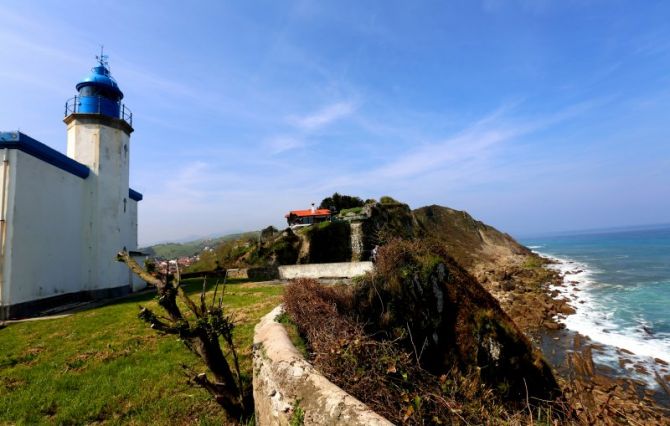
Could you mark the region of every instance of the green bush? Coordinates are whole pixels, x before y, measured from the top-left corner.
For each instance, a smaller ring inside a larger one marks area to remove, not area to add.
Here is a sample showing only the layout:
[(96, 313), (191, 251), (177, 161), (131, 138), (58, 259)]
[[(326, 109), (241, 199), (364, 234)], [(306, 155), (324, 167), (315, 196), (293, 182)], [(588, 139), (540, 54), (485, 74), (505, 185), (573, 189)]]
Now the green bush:
[(383, 204), (400, 204), (400, 202), (389, 196), (382, 196), (380, 199), (380, 203)]
[(322, 200), (319, 206), (320, 209), (330, 209), (333, 211), (338, 212), (344, 209), (348, 209), (356, 207), (361, 207), (364, 205), (364, 201), (360, 198), (355, 196), (342, 195), (336, 192), (333, 195)]

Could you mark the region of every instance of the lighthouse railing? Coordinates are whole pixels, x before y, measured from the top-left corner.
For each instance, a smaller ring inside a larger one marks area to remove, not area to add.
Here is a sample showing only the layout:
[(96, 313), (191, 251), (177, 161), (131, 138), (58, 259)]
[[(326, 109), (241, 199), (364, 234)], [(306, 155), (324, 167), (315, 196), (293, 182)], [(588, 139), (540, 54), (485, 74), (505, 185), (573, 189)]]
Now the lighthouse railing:
[(88, 96), (84, 97), (76, 96), (67, 100), (65, 104), (65, 116), (72, 114), (99, 114), (121, 119), (132, 126), (133, 115), (130, 109), (122, 102), (115, 102), (107, 98), (99, 96)]

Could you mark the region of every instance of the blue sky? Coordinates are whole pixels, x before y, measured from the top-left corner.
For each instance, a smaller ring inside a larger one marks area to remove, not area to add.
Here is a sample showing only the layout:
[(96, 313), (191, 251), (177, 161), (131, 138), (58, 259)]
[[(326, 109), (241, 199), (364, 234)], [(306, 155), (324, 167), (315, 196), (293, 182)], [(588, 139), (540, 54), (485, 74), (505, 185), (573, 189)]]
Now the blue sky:
[(467, 211), (478, 218), (516, 236), (566, 230), (670, 222), (670, 3), (666, 1), (569, 1), (517, 0), (407, 1), (257, 2), (111, 1), (81, 2), (4, 0), (0, 5), (0, 130), (20, 130), (59, 150), (65, 152), (64, 101), (75, 94), (74, 85), (92, 68), (99, 45), (104, 43), (112, 71), (134, 115), (135, 130), (131, 139), (131, 186), (146, 195), (140, 206), (140, 244), (284, 225), (283, 215), (290, 209), (305, 208), (336, 191), (373, 199), (388, 194), (415, 207), (436, 203)]

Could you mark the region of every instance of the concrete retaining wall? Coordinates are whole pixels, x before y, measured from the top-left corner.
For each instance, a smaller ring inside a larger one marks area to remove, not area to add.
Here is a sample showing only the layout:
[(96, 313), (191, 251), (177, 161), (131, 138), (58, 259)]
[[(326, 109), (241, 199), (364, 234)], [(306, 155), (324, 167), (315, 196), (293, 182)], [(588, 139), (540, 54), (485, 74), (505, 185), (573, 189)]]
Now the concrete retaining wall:
[(344, 262), (340, 263), (329, 263), (279, 266), (279, 275), (280, 279), (312, 278), (316, 279), (325, 278), (350, 278), (361, 275), (373, 270), (373, 262)]
[(314, 369), (302, 356), (291, 342), (286, 330), (275, 319), (283, 310), (279, 306), (262, 318), (255, 328), (253, 351), (253, 389), (255, 404), (255, 420), (257, 425), (288, 425), (299, 417), (299, 410), (304, 414), (304, 425), (393, 425), (389, 421), (370, 410), (367, 406), (329, 381)]

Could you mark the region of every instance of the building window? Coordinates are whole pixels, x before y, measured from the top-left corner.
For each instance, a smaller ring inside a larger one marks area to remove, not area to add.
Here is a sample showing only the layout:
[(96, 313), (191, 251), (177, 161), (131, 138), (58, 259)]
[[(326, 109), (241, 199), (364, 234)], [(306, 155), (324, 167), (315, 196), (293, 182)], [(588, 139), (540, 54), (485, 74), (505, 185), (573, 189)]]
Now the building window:
[(125, 214), (127, 210), (127, 200), (125, 197), (123, 200), (123, 210)]

